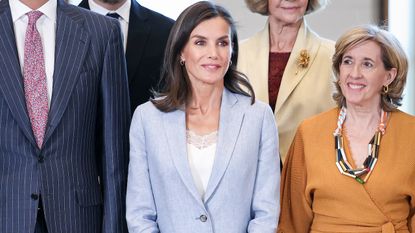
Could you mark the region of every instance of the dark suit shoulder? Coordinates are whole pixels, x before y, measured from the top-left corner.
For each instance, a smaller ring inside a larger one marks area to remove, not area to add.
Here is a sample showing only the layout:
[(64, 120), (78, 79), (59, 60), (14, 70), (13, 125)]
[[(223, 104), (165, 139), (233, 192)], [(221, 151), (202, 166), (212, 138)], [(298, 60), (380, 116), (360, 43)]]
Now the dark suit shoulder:
[(162, 29), (166, 29), (170, 30), (174, 23), (174, 20), (163, 15), (157, 12), (143, 6), (135, 2), (131, 6), (134, 12), (134, 13), (138, 15), (146, 20), (146, 23), (150, 24), (152, 26), (157, 26), (160, 32)]

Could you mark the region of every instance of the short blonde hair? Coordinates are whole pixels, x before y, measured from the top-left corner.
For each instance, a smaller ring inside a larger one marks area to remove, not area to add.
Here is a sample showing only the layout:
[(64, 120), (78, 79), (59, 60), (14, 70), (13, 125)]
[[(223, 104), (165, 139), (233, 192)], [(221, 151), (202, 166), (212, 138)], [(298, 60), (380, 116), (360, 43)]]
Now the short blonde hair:
[[(383, 29), (373, 25), (363, 25), (351, 29), (344, 33), (337, 41), (335, 47), (335, 52), (332, 59), (332, 67), (336, 77), (336, 80), (339, 81), (340, 66), (345, 53), (352, 48), (366, 41), (372, 41), (380, 45), (382, 62), (386, 70), (390, 70), (395, 67), (397, 71), (396, 77), (388, 87), (388, 93), (381, 92), (381, 106), (384, 111), (393, 111), (397, 109), (397, 107), (401, 106), (402, 96), (407, 77), (408, 69), (408, 59), (401, 45), (395, 36), (391, 33)], [(333, 96), (334, 99), (339, 107), (345, 106), (345, 98), (337, 81), (335, 82), (337, 92)]]
[[(245, 0), (245, 2), (247, 6), (252, 12), (261, 14), (262, 15), (269, 15), (268, 0)], [(305, 14), (306, 15), (316, 11), (324, 8), (327, 4), (327, 0), (308, 0), (308, 5)]]

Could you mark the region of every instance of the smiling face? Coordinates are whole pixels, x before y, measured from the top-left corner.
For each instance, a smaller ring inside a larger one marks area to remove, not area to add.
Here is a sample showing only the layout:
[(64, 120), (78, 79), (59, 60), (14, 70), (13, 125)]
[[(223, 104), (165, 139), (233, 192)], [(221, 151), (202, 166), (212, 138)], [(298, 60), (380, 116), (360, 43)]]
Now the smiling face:
[(186, 70), (189, 78), (192, 85), (206, 84), (213, 85), (223, 85), (223, 79), (228, 69), (232, 51), (231, 40), (231, 30), (227, 21), (220, 17), (216, 17), (202, 22), (191, 32), (190, 37), (181, 54), (181, 58), (185, 63)]
[(376, 42), (370, 41), (365, 41), (353, 47), (344, 53), (339, 69), (339, 75), (340, 87), (346, 101), (347, 106), (358, 106), (363, 107), (378, 106), (380, 105), (381, 93), (383, 86), (388, 85), (391, 83), (396, 75), (396, 70), (394, 67), (389, 71), (386, 70), (382, 61), (381, 47)]
[(268, 0), (269, 16), (270, 14), (271, 19), (276, 21), (282, 24), (294, 24), (300, 21), (303, 17), (305, 13), (307, 8), (308, 0)]

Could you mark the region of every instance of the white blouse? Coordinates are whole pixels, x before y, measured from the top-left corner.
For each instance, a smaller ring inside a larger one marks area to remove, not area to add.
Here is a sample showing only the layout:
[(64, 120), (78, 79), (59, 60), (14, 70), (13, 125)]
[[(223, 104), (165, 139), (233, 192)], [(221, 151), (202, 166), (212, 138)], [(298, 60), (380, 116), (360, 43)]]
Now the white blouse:
[(188, 129), (186, 133), (187, 143), (187, 151), (190, 168), (193, 178), (196, 187), (203, 200), (205, 194), (209, 179), (211, 174), (216, 152), (217, 138), (218, 133), (217, 131), (210, 133), (206, 135), (198, 135)]

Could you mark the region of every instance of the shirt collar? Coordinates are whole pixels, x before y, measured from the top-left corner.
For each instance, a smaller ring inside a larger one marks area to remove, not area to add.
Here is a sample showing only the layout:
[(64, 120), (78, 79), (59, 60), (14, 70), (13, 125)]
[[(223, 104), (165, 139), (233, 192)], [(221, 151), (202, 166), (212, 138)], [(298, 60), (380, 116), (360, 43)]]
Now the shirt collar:
[[(11, 0), (13, 1), (9, 1), (12, 17), (13, 22), (15, 22), (28, 13), (33, 10), (19, 0)], [(57, 8), (57, 0), (50, 0), (40, 7), (41, 8), (35, 9), (41, 12), (48, 18), (54, 22), (56, 22)]]
[(106, 15), (108, 13), (118, 13), (124, 21), (129, 22), (129, 18), (131, 5), (131, 1), (129, 0), (125, 1), (125, 3), (116, 10), (114, 11), (110, 11), (102, 6), (98, 4), (93, 0), (88, 0), (89, 5), (91, 10), (102, 15)]

